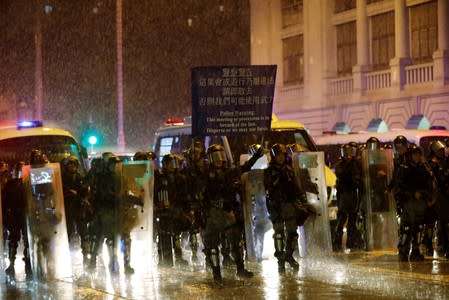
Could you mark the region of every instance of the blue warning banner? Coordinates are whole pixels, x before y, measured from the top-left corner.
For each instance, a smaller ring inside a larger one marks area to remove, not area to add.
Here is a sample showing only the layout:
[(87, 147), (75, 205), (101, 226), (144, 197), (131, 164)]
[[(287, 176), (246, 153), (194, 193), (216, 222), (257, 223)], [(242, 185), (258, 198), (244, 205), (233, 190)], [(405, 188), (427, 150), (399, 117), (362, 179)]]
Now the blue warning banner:
[(263, 134), (271, 129), (271, 119), (275, 86), (276, 70), (276, 65), (259, 65), (255, 66), (224, 66), (200, 67), (192, 69), (192, 136), (218, 135), (228, 135)]

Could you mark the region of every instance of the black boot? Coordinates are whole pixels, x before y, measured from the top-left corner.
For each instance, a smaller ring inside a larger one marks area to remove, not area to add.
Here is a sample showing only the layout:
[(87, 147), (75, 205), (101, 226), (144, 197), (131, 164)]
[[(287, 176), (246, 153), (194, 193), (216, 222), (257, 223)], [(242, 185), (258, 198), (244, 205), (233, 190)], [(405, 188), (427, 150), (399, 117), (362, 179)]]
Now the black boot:
[(401, 261), (408, 261), (408, 258), (410, 250), (411, 235), (410, 234), (410, 227), (408, 226), (404, 226), (404, 225), (400, 227), (399, 241), (398, 244), (398, 260)]
[(299, 269), (299, 263), (293, 258), (293, 254), (296, 248), (297, 248), (298, 236), (296, 233), (288, 233), (287, 240), (285, 255), (285, 261), (290, 264), (294, 271), (298, 271)]
[(182, 251), (181, 240), (181, 236), (178, 234), (177, 234), (173, 236), (174, 242), (173, 240), (175, 258), (176, 260), (176, 264), (179, 266), (188, 266), (188, 262), (182, 257)]
[(419, 245), (422, 243), (425, 232), (425, 229), (423, 225), (419, 225), (417, 232), (415, 232), (414, 237), (412, 241), (412, 247), (411, 252), (409, 258), (410, 261), (423, 261), (425, 256), (421, 254), (419, 249)]
[(244, 252), (243, 241), (240, 241), (238, 244), (233, 246), (233, 254), (237, 269), (237, 271), (236, 275), (241, 278), (249, 278), (254, 276), (253, 272), (251, 272), (245, 269), (244, 264)]
[(91, 272), (92, 271), (96, 269), (96, 262), (99, 246), (99, 242), (97, 238), (95, 237), (96, 238), (92, 238), (90, 242), (90, 250), (89, 248), (90, 258), (88, 268)]
[(224, 239), (224, 240), (221, 253), (223, 258), (222, 265), (223, 263), (223, 267), (229, 267), (233, 265), (234, 263), (233, 259), (232, 259), (230, 254), (231, 250), (231, 246), (228, 240), (226, 239)]
[(130, 237), (126, 237), (124, 241), (124, 268), (125, 274), (129, 275), (130, 274), (134, 274), (135, 271), (134, 270), (130, 265), (131, 257), (131, 239)]
[(191, 252), (191, 259), (193, 264), (198, 263), (198, 254), (197, 256), (198, 250), (198, 242), (197, 233), (193, 232), (190, 233), (190, 238), (189, 240)]
[(219, 257), (219, 252), (217, 248), (214, 248), (207, 251), (207, 258), (209, 261), (210, 265), (212, 269), (214, 281), (219, 282), (220, 282), (222, 281), (222, 277), (221, 273)]
[(275, 233), (273, 237), (274, 238), (275, 254), (274, 254), (278, 261), (278, 272), (281, 274), (285, 273), (285, 261), (284, 242), (284, 236), (281, 234), (277, 234)]
[(173, 263), (172, 242), (172, 238), (170, 234), (162, 232), (160, 232), (158, 238), (158, 248), (159, 264), (160, 266), (173, 267)]
[(17, 245), (18, 244), (13, 243), (9, 243), (9, 265), (5, 270), (6, 275), (9, 276), (14, 277), (15, 275), (15, 267), (14, 269), (16, 255)]
[(119, 272), (118, 261), (116, 251), (115, 242), (108, 239), (107, 244), (109, 259), (109, 271), (112, 273), (117, 273)]

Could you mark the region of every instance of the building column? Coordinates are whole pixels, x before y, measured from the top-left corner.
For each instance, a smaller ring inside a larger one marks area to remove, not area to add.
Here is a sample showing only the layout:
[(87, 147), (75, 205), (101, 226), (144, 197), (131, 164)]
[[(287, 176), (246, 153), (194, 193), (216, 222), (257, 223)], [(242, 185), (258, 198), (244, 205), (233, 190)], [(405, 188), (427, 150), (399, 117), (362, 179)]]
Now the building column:
[(449, 82), (449, 4), (449, 0), (438, 0), (438, 41), (438, 49), (434, 52), (433, 56), (434, 62), (434, 84), (438, 86), (442, 86)]
[(405, 66), (411, 64), (410, 54), (410, 50), (409, 43), (410, 45), (409, 34), (409, 20), (408, 13), (406, 5), (406, 0), (394, 0), (395, 10), (395, 57), (390, 61), (391, 75), (391, 86), (401, 91), (406, 83), (406, 77)]
[(356, 5), (356, 21), (357, 43), (357, 65), (353, 67), (353, 90), (356, 95), (364, 95), (366, 88), (366, 80), (365, 73), (370, 70), (369, 57), (369, 40), (368, 19), (366, 9), (366, 0), (357, 0)]

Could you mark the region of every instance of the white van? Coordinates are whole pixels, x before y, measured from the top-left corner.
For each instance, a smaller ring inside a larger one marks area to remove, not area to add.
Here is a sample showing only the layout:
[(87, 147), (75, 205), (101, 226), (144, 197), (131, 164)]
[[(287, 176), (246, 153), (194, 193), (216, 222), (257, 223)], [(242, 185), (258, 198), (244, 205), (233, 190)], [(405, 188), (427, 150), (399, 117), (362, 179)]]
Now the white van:
[(39, 149), (45, 153), (50, 162), (60, 162), (65, 158), (71, 155), (77, 157), (80, 162), (79, 171), (84, 175), (86, 171), (85, 164), (87, 160), (87, 154), (73, 135), (69, 132), (63, 129), (44, 126), (42, 122), (38, 121), (25, 121), (12, 125), (0, 127), (0, 161), (4, 161), (11, 166), (20, 161), (29, 162), (31, 150), (35, 149)]
[(449, 137), (449, 131), (442, 129), (419, 130), (411, 129), (405, 129), (403, 130), (397, 130), (385, 132), (364, 132), (360, 133), (338, 134), (331, 132), (316, 138), (315, 139), (318, 150), (326, 152), (326, 163), (332, 168), (333, 166), (338, 160), (340, 156), (340, 147), (345, 144), (350, 142), (354, 142), (363, 144), (371, 137), (377, 137), (383, 145), (391, 145), (393, 141), (397, 136), (402, 135), (406, 137), (409, 142), (414, 143), (422, 148), (426, 157), (429, 152), (429, 147), (432, 142), (439, 140), (443, 141)]
[[(210, 145), (216, 143), (223, 145), (229, 159), (234, 162), (239, 161), (242, 154), (247, 154), (249, 146), (253, 144), (261, 144), (263, 141), (263, 145), (267, 150), (275, 143), (291, 144), (296, 143), (301, 144), (307, 151), (318, 151), (314, 142), (302, 123), (286, 120), (278, 120), (274, 115), (271, 124), (271, 131), (263, 135), (221, 136), (208, 136), (201, 138), (206, 148)], [(191, 123), (190, 119), (168, 119), (165, 124), (156, 131), (153, 149), (157, 158), (156, 163), (160, 165), (162, 157), (166, 154), (173, 153), (181, 154), (185, 150), (190, 147), (192, 143), (191, 128)], [(328, 168), (326, 168), (326, 186), (333, 187), (336, 181), (335, 174)]]

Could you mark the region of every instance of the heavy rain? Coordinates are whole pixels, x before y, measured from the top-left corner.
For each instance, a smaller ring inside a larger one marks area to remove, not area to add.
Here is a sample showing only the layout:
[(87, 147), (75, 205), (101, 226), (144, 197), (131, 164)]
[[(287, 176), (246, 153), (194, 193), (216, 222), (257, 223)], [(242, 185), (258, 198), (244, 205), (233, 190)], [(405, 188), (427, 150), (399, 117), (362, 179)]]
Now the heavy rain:
[(100, 0), (78, 1), (56, 0), (0, 0), (0, 241), (0, 298), (5, 299), (414, 299), (449, 299), (449, 139), (447, 107), (449, 99), (449, 0), (133, 0)]

